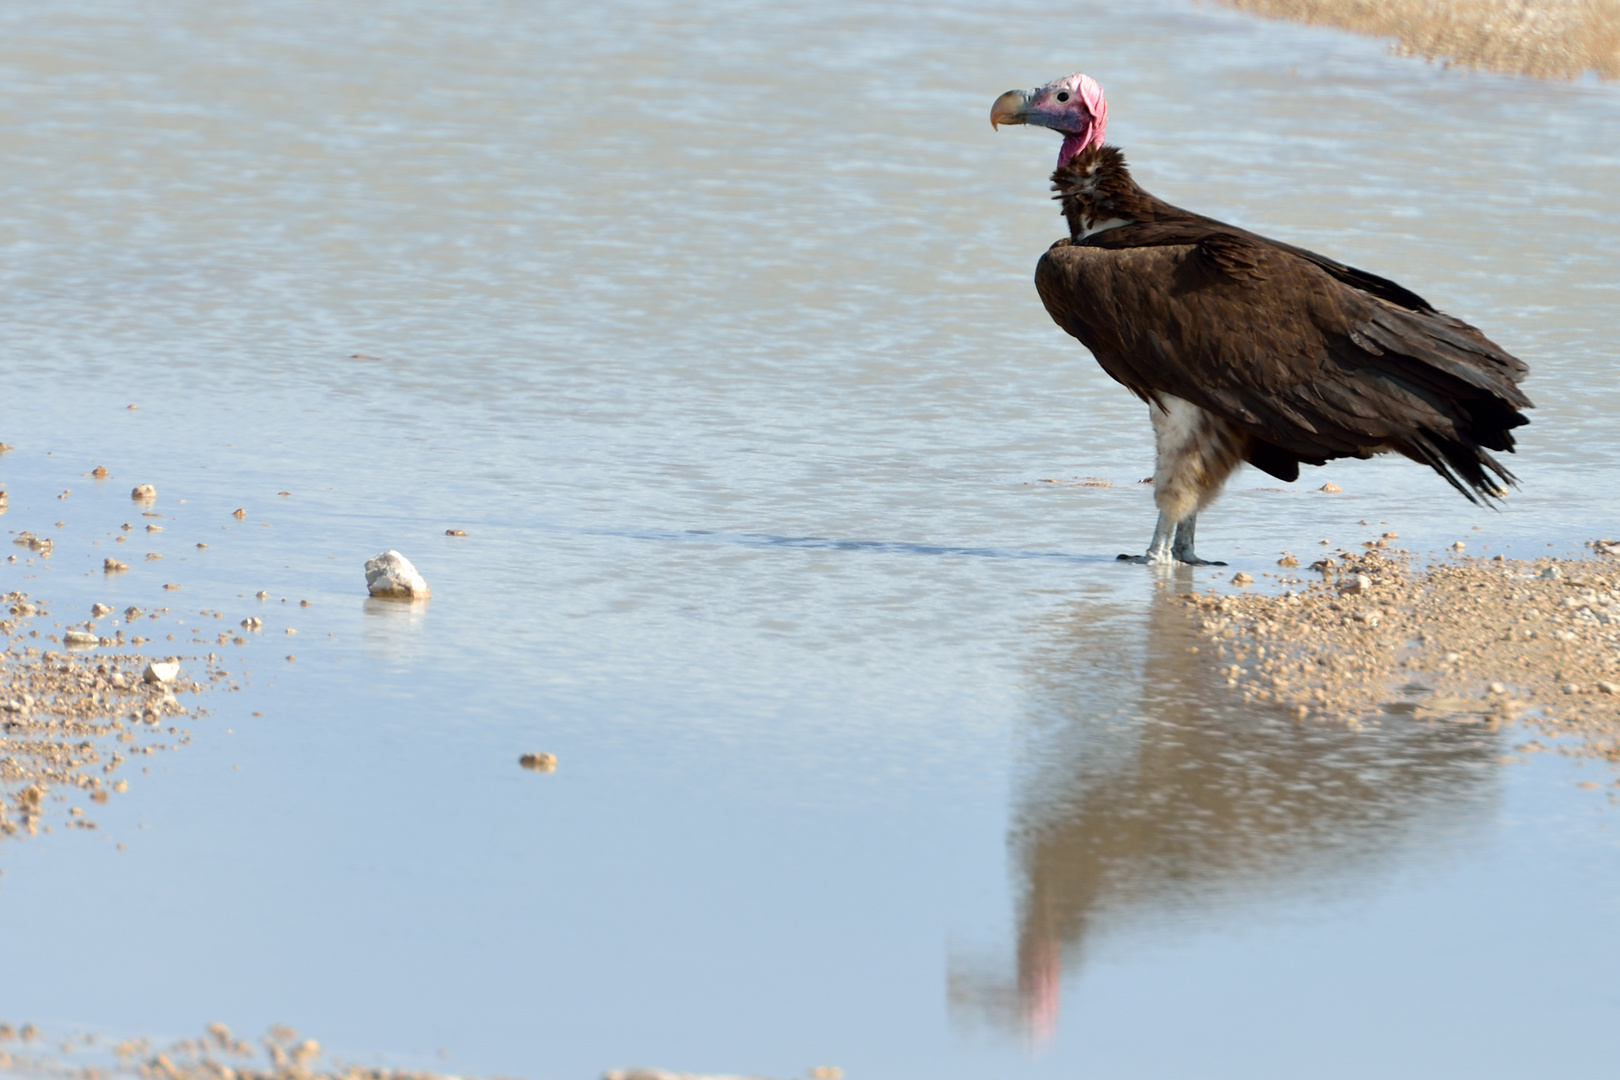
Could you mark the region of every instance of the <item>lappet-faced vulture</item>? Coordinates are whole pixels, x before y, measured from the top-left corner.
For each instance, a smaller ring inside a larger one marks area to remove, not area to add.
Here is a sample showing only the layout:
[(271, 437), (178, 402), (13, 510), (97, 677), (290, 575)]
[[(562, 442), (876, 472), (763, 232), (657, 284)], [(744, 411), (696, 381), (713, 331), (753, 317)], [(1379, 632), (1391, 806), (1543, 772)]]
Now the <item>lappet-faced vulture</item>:
[(1203, 564), (1194, 551), (1196, 516), (1242, 461), (1287, 482), (1298, 479), (1300, 465), (1393, 451), (1429, 466), (1472, 502), (1485, 503), (1502, 495), (1515, 478), (1489, 451), (1511, 451), (1530, 402), (1517, 385), (1529, 369), (1471, 325), (1437, 310), (1417, 294), (1387, 279), (1167, 204), (1132, 181), (1121, 150), (1103, 144), (1107, 109), (1100, 86), (1081, 73), (1033, 89), (1002, 94), (991, 108), (992, 124), (1034, 124), (1064, 135), (1053, 184), (1071, 235), (1054, 243), (1038, 263), (1034, 280), (1047, 310), (1057, 324), (1087, 347), (1107, 373), (1149, 404), (1156, 442), (1154, 493), (1160, 516), (1146, 556), (1119, 556), (1137, 562)]

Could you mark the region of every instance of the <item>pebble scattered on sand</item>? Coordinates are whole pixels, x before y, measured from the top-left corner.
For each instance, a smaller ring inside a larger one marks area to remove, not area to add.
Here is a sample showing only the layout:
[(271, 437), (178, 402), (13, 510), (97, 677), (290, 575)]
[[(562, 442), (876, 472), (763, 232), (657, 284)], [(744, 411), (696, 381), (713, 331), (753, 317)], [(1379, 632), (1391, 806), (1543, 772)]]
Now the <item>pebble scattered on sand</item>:
[[(51, 651), (29, 643), (46, 640), (26, 628), (27, 620), (48, 616), (46, 609), (15, 591), (4, 597), (9, 618), (0, 619), (0, 635), (13, 640), (0, 654), (0, 793), (0, 836), (37, 833), (48, 804), (64, 802), (69, 792), (88, 796), (94, 803), (105, 803), (107, 791), (123, 793), (128, 785), (109, 778), (131, 755), (147, 755), (170, 747), (150, 740), (164, 720), (188, 714), (175, 695), (201, 691), (201, 685), (181, 677), (178, 663), (167, 682), (146, 683), (141, 672), (145, 657), (81, 651), (89, 647), (111, 648), (124, 643), (122, 638), (97, 637), (89, 628), (71, 627), (62, 633), (63, 651)], [(97, 828), (82, 812), (68, 815), (67, 825), (83, 829)], [(150, 734), (138, 740), (130, 727), (144, 723)]]
[(1192, 613), (1228, 686), (1247, 701), (1272, 704), (1293, 715), (1358, 725), (1400, 715), (1464, 723), (1516, 721), (1558, 735), (1576, 737), (1560, 747), (1620, 762), (1620, 558), (1554, 559), (1456, 558), (1415, 571), (1404, 553), (1375, 549), (1319, 560), (1316, 580), (1284, 579), (1281, 594), (1185, 594), (1179, 599)]
[(1395, 51), (1476, 67), (1547, 78), (1573, 79), (1591, 70), (1608, 79), (1620, 78), (1620, 19), (1612, 3), (1601, 0), (1362, 0), (1350, 3), (1319, 0), (1221, 0), (1227, 4), (1269, 16), (1330, 25), (1365, 34), (1399, 39)]
[(17, 1028), (0, 1023), (0, 1072), (65, 1080), (109, 1080), (112, 1076), (142, 1080), (461, 1080), (432, 1073), (339, 1063), (321, 1064), (323, 1049), (317, 1041), (300, 1037), (293, 1029), (279, 1025), (271, 1028), (257, 1045), (235, 1036), (225, 1024), (214, 1023), (201, 1036), (158, 1046), (146, 1037), (115, 1042), (87, 1035), (70, 1035), (48, 1039), (32, 1024)]

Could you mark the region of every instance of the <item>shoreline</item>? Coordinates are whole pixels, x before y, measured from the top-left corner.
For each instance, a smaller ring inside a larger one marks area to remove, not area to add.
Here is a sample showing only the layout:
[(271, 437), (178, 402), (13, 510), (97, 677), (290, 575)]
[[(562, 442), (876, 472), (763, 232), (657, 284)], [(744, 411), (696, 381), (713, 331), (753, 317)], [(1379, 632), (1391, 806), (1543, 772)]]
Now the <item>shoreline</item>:
[(1380, 0), (1218, 0), (1222, 5), (1264, 17), (1328, 26), (1365, 35), (1396, 39), (1392, 50), (1442, 63), (1539, 78), (1574, 80), (1591, 71), (1603, 79), (1620, 79), (1620, 4), (1602, 0)]
[[(1248, 592), (1245, 579), (1178, 598), (1231, 692), (1250, 702), (1283, 710), (1298, 722), (1339, 722), (1353, 727), (1403, 720), (1519, 726), (1532, 736), (1519, 752), (1551, 750), (1620, 764), (1620, 558), (1620, 545), (1600, 539), (1591, 558), (1540, 558), (1530, 561), (1462, 556), (1414, 570), (1412, 553), (1373, 547), (1358, 554), (1342, 549), (1311, 564), (1317, 580), (1284, 575), (1287, 590), (1272, 596)], [(1287, 556), (1279, 564), (1290, 569), (1298, 562)]]
[[(77, 797), (97, 806), (128, 790), (128, 781), (111, 777), (125, 762), (190, 743), (190, 732), (175, 725), (203, 715), (203, 710), (181, 706), (176, 694), (201, 694), (204, 684), (173, 672), (167, 681), (143, 676), (153, 661), (145, 655), (109, 652), (102, 644), (77, 649), (25, 628), (28, 621), (50, 613), (24, 593), (12, 592), (0, 597), (10, 617), (0, 622), (0, 638), (10, 638), (0, 653), (0, 839), (52, 831), (46, 820), (48, 803), (65, 803)], [(84, 804), (68, 807), (65, 826), (92, 830), (98, 827)], [(115, 646), (125, 644), (120, 630)]]

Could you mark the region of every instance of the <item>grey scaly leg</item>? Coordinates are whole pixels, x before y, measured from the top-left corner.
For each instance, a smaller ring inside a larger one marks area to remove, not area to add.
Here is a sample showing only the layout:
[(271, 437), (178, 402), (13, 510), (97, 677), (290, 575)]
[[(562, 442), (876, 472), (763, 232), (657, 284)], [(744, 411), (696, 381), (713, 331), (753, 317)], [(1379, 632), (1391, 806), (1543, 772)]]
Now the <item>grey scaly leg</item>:
[(1128, 554), (1120, 554), (1117, 560), (1140, 564), (1159, 565), (1169, 565), (1176, 560), (1172, 550), (1172, 537), (1179, 534), (1173, 522), (1162, 512), (1159, 515), (1152, 540), (1146, 554), (1133, 556)]
[(1179, 522), (1176, 527), (1172, 551), (1175, 561), (1190, 565), (1225, 566), (1225, 562), (1202, 560), (1195, 553), (1196, 512)]
[(1137, 556), (1122, 554), (1118, 556), (1118, 560), (1139, 564), (1156, 565), (1171, 565), (1177, 563), (1208, 566), (1225, 566), (1224, 562), (1202, 560), (1195, 554), (1196, 514), (1190, 515), (1178, 523), (1171, 522), (1165, 514), (1160, 513), (1152, 540), (1146, 554)]

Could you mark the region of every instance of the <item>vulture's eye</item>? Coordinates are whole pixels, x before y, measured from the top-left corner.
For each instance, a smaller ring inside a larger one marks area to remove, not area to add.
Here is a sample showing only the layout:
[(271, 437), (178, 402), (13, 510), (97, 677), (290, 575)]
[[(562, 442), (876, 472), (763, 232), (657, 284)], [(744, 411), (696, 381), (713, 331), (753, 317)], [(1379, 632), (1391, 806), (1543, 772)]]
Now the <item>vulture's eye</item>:
[(1060, 102), (1067, 102), (1070, 97), (1069, 93), (1065, 91), (1056, 94), (1056, 100)]

